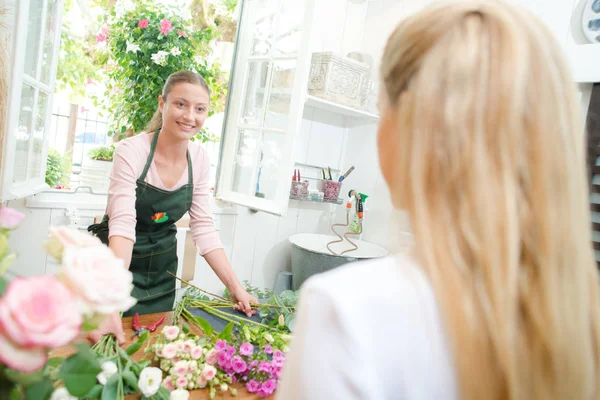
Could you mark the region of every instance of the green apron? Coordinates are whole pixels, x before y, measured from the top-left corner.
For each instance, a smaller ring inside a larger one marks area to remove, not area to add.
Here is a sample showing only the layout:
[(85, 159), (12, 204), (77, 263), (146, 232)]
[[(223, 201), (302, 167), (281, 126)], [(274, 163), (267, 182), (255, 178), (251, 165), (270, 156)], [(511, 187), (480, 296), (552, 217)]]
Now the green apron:
[[(149, 155), (142, 173), (136, 182), (136, 200), (135, 207), (137, 216), (136, 229), (136, 241), (133, 247), (131, 263), (129, 269), (133, 274), (133, 282), (134, 286), (132, 294), (138, 301), (136, 305), (126, 312), (123, 316), (131, 316), (137, 312), (141, 315), (172, 310), (175, 298), (175, 278), (166, 272), (176, 275), (178, 265), (176, 233), (177, 229), (175, 224), (190, 209), (193, 195), (193, 181), (192, 166), (189, 152), (187, 153), (188, 167), (188, 183), (176, 190), (168, 191), (160, 189), (145, 182), (146, 176), (152, 162), (160, 129), (154, 134)], [(98, 237), (103, 243), (108, 244), (108, 215), (105, 215), (101, 223), (89, 226), (88, 230)]]

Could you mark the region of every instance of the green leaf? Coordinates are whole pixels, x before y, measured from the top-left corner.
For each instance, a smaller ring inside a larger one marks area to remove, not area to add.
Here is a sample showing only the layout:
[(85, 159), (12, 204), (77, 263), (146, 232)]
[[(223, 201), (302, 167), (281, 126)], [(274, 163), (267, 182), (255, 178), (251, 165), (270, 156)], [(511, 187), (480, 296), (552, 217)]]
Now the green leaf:
[(25, 373), (13, 370), (8, 368), (3, 372), (9, 380), (15, 383), (20, 385), (27, 386), (40, 382), (44, 377), (44, 370), (42, 369), (36, 371), (31, 373)]
[(101, 395), (103, 389), (103, 385), (99, 384), (94, 385), (92, 388), (87, 394), (83, 396), (83, 398), (98, 399)]
[(214, 330), (210, 323), (201, 317), (195, 316), (194, 319), (202, 329), (205, 335), (210, 336), (213, 332)]
[(132, 388), (135, 392), (139, 392), (138, 381), (137, 377), (133, 371), (129, 369), (125, 369), (122, 373), (122, 375), (124, 382)]
[(93, 353), (87, 345), (79, 345), (78, 352), (65, 360), (61, 369), (60, 375), (64, 382), (67, 389), (73, 396), (80, 397), (89, 392), (96, 383), (96, 376), (101, 372), (101, 368)]
[(138, 342), (134, 342), (136, 343), (132, 343), (126, 350), (126, 354), (128, 355), (131, 355), (135, 353), (140, 349), (142, 345)]
[(142, 370), (147, 367), (151, 364), (151, 360), (141, 360), (141, 361), (135, 364), (131, 367), (135, 374), (139, 376)]
[(182, 331), (187, 335), (190, 331), (190, 329), (188, 325), (184, 323), (182, 323)]
[(121, 378), (117, 372), (109, 378), (102, 391), (101, 400), (117, 400), (118, 382)]
[(58, 357), (53, 357), (49, 359), (46, 364), (49, 368), (55, 368), (59, 366), (64, 362), (64, 358)]
[(90, 332), (96, 329), (97, 329), (97, 324), (95, 324), (85, 319), (82, 325), (82, 330), (85, 332)]
[(43, 380), (26, 387), (25, 392), (26, 400), (44, 400), (49, 399), (54, 389), (53, 385), (49, 378)]
[(0, 278), (0, 295), (4, 294), (5, 291), (8, 285), (8, 281), (1, 277)]
[(232, 331), (234, 325), (231, 321), (230, 323), (225, 326), (225, 327), (218, 336), (219, 339), (230, 340)]

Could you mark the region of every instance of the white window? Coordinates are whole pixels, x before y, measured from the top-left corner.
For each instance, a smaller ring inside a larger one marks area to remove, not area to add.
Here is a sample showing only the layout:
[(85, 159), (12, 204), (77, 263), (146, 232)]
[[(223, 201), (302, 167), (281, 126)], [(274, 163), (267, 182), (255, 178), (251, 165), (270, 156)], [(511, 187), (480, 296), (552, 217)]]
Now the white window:
[(222, 149), (217, 186), (217, 199), (246, 206), (278, 215), (285, 214), (289, 199), (289, 190), (294, 163), (293, 158), (294, 141), (302, 120), (309, 69), (310, 24), (312, 17), (313, 0), (250, 0), (243, 3), (236, 45), (235, 58), (228, 100)]
[(28, 196), (46, 189), (45, 177), (48, 137), (60, 37), (63, 0), (17, 0), (14, 5), (14, 20), (10, 22), (12, 26), (11, 61), (9, 68), (9, 97), (3, 148), (2, 175), (2, 200), (11, 200)]

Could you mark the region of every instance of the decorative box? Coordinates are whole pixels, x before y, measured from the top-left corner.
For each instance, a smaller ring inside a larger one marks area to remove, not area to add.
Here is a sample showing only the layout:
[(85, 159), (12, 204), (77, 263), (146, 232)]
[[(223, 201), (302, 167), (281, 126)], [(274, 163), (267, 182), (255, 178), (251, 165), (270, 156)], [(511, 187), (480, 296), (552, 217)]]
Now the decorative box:
[(330, 52), (321, 52), (312, 54), (311, 65), (308, 86), (308, 93), (313, 96), (327, 100), (350, 107), (356, 108), (360, 108), (363, 86), (368, 77), (368, 65), (346, 57), (342, 57)]

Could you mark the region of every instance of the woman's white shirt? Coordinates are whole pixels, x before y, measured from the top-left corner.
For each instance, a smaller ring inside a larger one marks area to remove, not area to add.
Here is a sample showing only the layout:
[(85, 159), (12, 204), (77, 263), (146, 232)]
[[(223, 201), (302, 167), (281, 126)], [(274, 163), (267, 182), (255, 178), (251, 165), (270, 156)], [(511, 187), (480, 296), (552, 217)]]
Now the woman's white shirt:
[(278, 400), (356, 399), (367, 400), (384, 400), (391, 399), (414, 400), (437, 399), (451, 400), (458, 399), (456, 377), (446, 333), (433, 290), (426, 276), (414, 262), (405, 256), (396, 256), (354, 263), (312, 277), (302, 285), (295, 328), (290, 351), (284, 367), (282, 380), (276, 394)]

